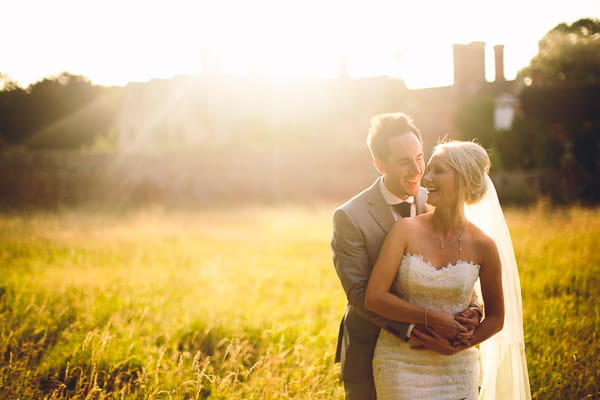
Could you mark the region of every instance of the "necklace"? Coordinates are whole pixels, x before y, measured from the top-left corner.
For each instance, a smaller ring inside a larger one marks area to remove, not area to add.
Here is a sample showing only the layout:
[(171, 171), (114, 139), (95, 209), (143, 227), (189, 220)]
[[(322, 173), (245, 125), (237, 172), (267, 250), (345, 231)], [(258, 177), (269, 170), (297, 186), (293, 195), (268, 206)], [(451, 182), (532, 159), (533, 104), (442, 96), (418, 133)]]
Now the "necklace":
[[(466, 225), (466, 220), (465, 223), (462, 228), (461, 231), (460, 235), (459, 235), (457, 240), (458, 248), (459, 252), (462, 252), (462, 238)], [(439, 238), (440, 244), (440, 248), (443, 249), (449, 246), (448, 244), (445, 245), (441, 238)], [(454, 244), (450, 245), (451, 246)]]

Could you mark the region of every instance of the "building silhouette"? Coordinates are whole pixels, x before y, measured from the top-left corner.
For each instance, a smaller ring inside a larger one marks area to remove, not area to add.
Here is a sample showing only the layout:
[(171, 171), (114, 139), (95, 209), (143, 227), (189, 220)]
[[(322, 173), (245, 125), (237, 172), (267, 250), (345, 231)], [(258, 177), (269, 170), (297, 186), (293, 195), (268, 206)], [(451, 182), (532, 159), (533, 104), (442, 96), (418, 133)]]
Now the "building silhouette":
[(441, 135), (459, 136), (455, 124), (456, 111), (464, 101), (475, 96), (490, 96), (495, 99), (496, 129), (509, 129), (514, 113), (518, 111), (518, 94), (521, 87), (517, 81), (507, 81), (504, 77), (502, 44), (494, 47), (495, 81), (485, 81), (485, 42), (453, 45), (454, 67), (454, 83), (450, 86), (409, 90), (402, 80), (382, 76), (362, 79), (348, 79), (348, 60), (340, 60), (340, 79), (297, 78), (293, 79), (269, 79), (257, 77), (240, 78), (225, 75), (212, 67), (198, 76), (179, 76), (172, 79), (158, 79), (143, 83), (132, 83), (123, 88), (122, 104), (118, 119), (119, 150), (140, 152), (216, 143), (253, 143), (266, 145), (291, 142), (300, 145), (336, 146), (341, 141), (347, 146), (364, 148), (364, 141), (370, 117), (381, 112), (403, 111), (410, 114), (421, 129), (426, 143), (434, 144)]

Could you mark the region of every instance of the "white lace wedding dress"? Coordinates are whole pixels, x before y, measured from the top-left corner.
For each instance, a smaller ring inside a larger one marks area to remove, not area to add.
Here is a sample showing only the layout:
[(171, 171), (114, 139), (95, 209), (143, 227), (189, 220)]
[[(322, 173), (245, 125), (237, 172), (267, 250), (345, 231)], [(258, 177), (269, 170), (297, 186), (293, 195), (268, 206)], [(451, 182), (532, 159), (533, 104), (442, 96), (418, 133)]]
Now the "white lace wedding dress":
[[(373, 368), (378, 400), (398, 399), (457, 400), (462, 399), (475, 400), (478, 396), (479, 371), (478, 352), (477, 348), (470, 348), (451, 356), (441, 355), (432, 351), (411, 349), (412, 342), (405, 342), (382, 329), (375, 349)], [(469, 306), (474, 285), (479, 275), (479, 265), (461, 261), (438, 270), (419, 255), (404, 255), (398, 275), (392, 287), (393, 292), (413, 304), (455, 314), (465, 309)]]

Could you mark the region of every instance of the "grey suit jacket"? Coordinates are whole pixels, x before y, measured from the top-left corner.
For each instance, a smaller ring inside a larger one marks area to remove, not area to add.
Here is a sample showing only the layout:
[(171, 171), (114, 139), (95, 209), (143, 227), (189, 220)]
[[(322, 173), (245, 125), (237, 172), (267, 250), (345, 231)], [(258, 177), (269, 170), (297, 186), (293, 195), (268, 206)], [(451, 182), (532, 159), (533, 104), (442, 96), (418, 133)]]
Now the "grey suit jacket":
[[(349, 382), (365, 382), (373, 379), (372, 366), (373, 353), (380, 329), (384, 329), (404, 339), (409, 325), (387, 319), (365, 309), (364, 304), (365, 293), (371, 271), (376, 261), (384, 239), (394, 223), (392, 212), (382, 196), (378, 182), (383, 178), (379, 177), (372, 186), (357, 195), (334, 211), (333, 220), (333, 234), (331, 244), (335, 268), (348, 300), (346, 312), (340, 327), (336, 356), (336, 360), (341, 362), (342, 380)], [(425, 211), (426, 194), (422, 187), (415, 199), (418, 215)]]

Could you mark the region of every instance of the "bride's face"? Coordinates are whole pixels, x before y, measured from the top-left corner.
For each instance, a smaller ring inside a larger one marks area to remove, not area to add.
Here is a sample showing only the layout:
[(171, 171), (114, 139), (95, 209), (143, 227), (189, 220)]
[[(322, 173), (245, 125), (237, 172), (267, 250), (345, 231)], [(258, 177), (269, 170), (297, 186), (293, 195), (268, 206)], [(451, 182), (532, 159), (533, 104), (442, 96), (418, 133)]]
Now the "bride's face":
[(444, 160), (443, 153), (435, 153), (430, 159), (427, 166), (427, 171), (423, 179), (423, 183), (428, 192), (428, 203), (436, 207), (446, 206), (451, 207), (455, 206), (458, 198), (456, 179), (456, 173), (452, 167)]

